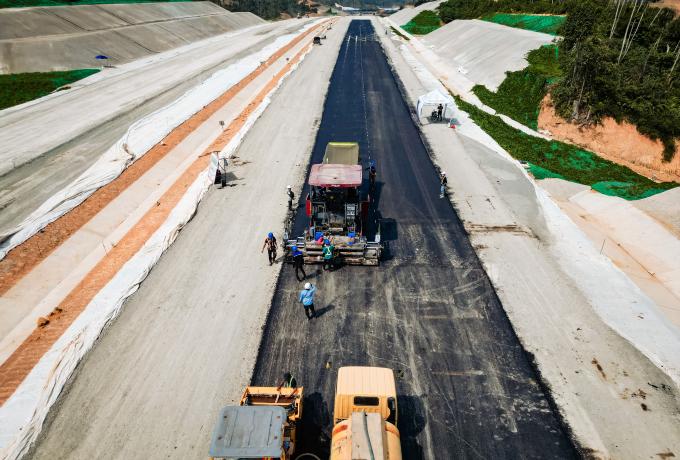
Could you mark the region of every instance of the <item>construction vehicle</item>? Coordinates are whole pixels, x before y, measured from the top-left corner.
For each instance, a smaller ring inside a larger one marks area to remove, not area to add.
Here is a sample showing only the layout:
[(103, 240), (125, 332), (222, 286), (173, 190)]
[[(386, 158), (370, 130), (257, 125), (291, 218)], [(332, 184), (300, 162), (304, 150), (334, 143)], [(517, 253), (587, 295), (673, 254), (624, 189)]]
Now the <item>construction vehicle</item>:
[(292, 261), (291, 247), (295, 246), (303, 253), (306, 264), (323, 262), (323, 246), (325, 241), (330, 241), (335, 249), (335, 257), (345, 264), (360, 265), (378, 265), (382, 249), (380, 241), (380, 226), (377, 225), (375, 241), (368, 241), (365, 235), (371, 202), (370, 194), (362, 191), (363, 169), (359, 157), (359, 144), (352, 142), (331, 142), (327, 145), (322, 163), (312, 165), (308, 182), (310, 190), (306, 198), (305, 209), (309, 222), (304, 235), (286, 242), (287, 260)]
[(295, 451), (297, 428), (302, 415), (303, 388), (271, 387), (258, 387), (250, 386), (245, 389), (238, 406), (227, 406), (222, 409), (213, 432), (209, 453), (212, 460), (221, 459), (239, 459), (266, 458), (286, 460), (292, 459)]
[(388, 460), (402, 460), (399, 431), (396, 426), (398, 414), (395, 381), (392, 369), (373, 367), (343, 367), (339, 369), (334, 407), (334, 417), (335, 425), (332, 432), (331, 451), (330, 460), (353, 460), (357, 459)]

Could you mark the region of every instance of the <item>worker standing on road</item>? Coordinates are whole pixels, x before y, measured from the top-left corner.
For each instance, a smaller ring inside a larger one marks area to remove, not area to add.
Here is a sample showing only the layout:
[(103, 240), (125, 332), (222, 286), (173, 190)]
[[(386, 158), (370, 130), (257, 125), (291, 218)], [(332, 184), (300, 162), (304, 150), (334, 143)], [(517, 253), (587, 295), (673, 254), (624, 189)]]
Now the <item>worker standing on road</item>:
[(440, 174), (440, 198), (444, 198), (444, 197), (446, 193), (447, 181), (448, 183), (446, 173), (442, 171)]
[(324, 245), (322, 249), (323, 259), (323, 270), (330, 270), (333, 266), (334, 250), (334, 246), (331, 241), (327, 239), (324, 241)]
[(313, 301), (316, 290), (316, 286), (314, 286), (309, 282), (305, 284), (304, 289), (300, 292), (299, 299), (303, 306), (305, 310), (305, 314), (309, 320), (315, 317), (315, 312), (314, 305)]
[(277, 242), (272, 232), (270, 232), (265, 239), (261, 252), (262, 253), (266, 247), (267, 250), (270, 266), (276, 261), (277, 251)]
[(437, 108), (437, 113), (438, 121), (442, 121), (444, 119), (442, 118), (443, 112), (443, 105), (440, 103)]
[(283, 380), (278, 389), (285, 388), (297, 388), (297, 382), (290, 372), (286, 372), (283, 377)]
[(290, 185), (287, 186), (288, 204), (288, 210), (291, 211), (293, 210), (293, 202), (295, 195), (293, 191), (292, 190), (292, 186)]
[(375, 185), (377, 172), (376, 168), (376, 164), (374, 160), (370, 160), (369, 164), (369, 168), (367, 168), (369, 172), (369, 185), (371, 189), (374, 189)]
[[(292, 246), (292, 252), (293, 262), (295, 269), (295, 274), (298, 281), (302, 281), (306, 279), (306, 274), (304, 270), (304, 257), (303, 253), (299, 250), (297, 246)], [(300, 278), (298, 273), (300, 270), (302, 273), (302, 279)]]

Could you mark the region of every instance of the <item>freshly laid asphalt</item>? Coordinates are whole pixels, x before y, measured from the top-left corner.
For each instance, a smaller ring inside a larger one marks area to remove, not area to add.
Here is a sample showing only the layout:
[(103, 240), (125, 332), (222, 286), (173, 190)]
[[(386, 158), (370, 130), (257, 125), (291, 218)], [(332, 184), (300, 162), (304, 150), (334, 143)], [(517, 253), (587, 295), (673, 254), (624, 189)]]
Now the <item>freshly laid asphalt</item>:
[[(292, 266), (283, 267), (269, 315), (252, 380), (257, 385), (276, 385), (289, 370), (305, 388), (303, 419), (297, 453), (311, 452), (324, 458), (328, 456), (337, 368), (349, 365), (385, 366), (396, 371), (401, 439), (404, 459), (501, 458), (572, 458), (578, 455), (550, 404), (527, 355), (522, 348), (451, 204), (439, 196), (439, 179), (369, 21), (352, 21), (335, 66), (311, 163), (319, 163), (328, 141), (359, 141), (364, 163), (375, 158), (378, 171), (376, 201), (377, 213), (382, 219), (382, 238), (386, 245), (385, 257), (379, 267), (344, 267), (325, 273), (315, 266), (306, 266), (310, 280), (318, 289), (315, 301), (318, 317), (308, 322), (296, 297), (303, 284), (296, 280)], [(295, 234), (301, 234), (307, 220), (301, 207), (295, 222)]]

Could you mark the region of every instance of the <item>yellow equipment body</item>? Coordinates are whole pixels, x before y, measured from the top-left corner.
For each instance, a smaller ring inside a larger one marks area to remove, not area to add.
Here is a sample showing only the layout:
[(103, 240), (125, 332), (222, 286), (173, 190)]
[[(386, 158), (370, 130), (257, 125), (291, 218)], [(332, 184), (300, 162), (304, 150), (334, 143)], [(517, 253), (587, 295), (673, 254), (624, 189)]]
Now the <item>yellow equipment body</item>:
[(401, 460), (400, 434), (396, 426), (398, 416), (396, 387), (392, 370), (385, 368), (353, 366), (339, 368), (334, 409), (335, 426), (332, 433), (331, 460)]
[(249, 386), (245, 389), (238, 406), (227, 406), (223, 408), (213, 433), (210, 449), (211, 459), (254, 458), (274, 458), (284, 460), (292, 460), (295, 450), (298, 425), (302, 415), (303, 388), (275, 387), (261, 387)]

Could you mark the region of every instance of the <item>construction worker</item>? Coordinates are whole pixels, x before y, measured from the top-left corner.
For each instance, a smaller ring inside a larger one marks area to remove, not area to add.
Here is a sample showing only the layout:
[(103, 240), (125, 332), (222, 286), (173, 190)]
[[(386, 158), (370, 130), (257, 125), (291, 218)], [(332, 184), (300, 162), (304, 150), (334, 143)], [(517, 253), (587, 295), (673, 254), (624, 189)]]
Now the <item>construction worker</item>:
[(277, 242), (272, 232), (269, 232), (265, 239), (261, 252), (262, 253), (266, 247), (267, 250), (270, 266), (276, 261), (277, 251)]
[(307, 282), (302, 290), (299, 295), (299, 300), (302, 304), (304, 308), (307, 319), (310, 320), (315, 317), (315, 312), (314, 305), (313, 301), (316, 290), (315, 286), (308, 282)]
[(280, 388), (297, 388), (297, 382), (290, 372), (286, 372), (283, 377), (283, 380), (279, 387)]
[(369, 172), (369, 185), (372, 190), (375, 186), (376, 177), (377, 173), (376, 168), (376, 164), (374, 160), (370, 160), (369, 164), (369, 168), (367, 168)]
[(446, 172), (441, 171), (440, 176), (440, 198), (444, 198), (446, 191), (447, 183), (447, 179)]
[(292, 190), (292, 186), (290, 185), (287, 186), (288, 204), (288, 210), (291, 211), (293, 210), (293, 202), (295, 195), (293, 191)]
[(323, 259), (323, 270), (327, 270), (333, 268), (334, 250), (334, 246), (330, 240), (326, 239), (324, 242), (324, 245), (322, 249)]
[(443, 112), (443, 105), (440, 103), (437, 108), (437, 115), (438, 121), (442, 121), (444, 119), (442, 118)]
[[(292, 252), (293, 262), (295, 269), (295, 273), (297, 281), (302, 281), (306, 279), (306, 274), (304, 270), (304, 257), (303, 253), (299, 250), (297, 246), (292, 246)], [(302, 279), (300, 278), (298, 273), (300, 270), (302, 273)]]

